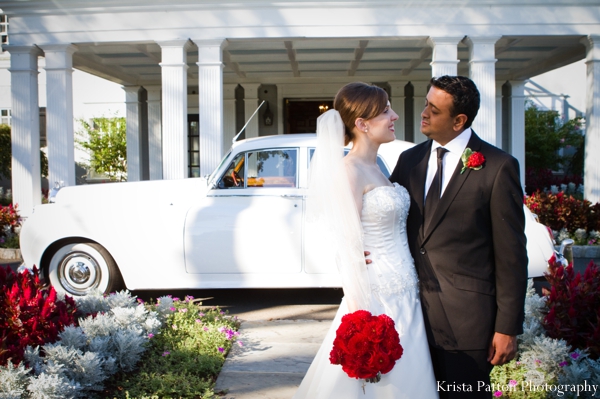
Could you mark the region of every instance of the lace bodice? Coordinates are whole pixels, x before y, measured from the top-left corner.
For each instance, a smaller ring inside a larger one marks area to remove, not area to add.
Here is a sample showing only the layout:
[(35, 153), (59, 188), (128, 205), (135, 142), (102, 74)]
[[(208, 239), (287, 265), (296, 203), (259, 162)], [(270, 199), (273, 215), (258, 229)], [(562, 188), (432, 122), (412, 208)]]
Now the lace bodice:
[(418, 281), (413, 259), (409, 249), (406, 230), (406, 222), (410, 205), (410, 197), (406, 189), (394, 182), (394, 186), (386, 186), (378, 187), (366, 193), (363, 197), (363, 203), (361, 218), (363, 228), (365, 249), (371, 253), (372, 264), (369, 265), (369, 276), (373, 293), (381, 295), (402, 295), (418, 293)]

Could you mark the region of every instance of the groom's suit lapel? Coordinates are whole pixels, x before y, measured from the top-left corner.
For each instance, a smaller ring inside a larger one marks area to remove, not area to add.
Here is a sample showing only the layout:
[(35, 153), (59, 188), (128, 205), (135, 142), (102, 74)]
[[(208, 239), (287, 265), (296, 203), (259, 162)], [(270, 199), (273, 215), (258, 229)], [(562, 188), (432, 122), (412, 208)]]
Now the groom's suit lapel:
[[(424, 232), (424, 237), (423, 242), (425, 242), (438, 225), (452, 202), (457, 195), (472, 171), (471, 169), (467, 168), (465, 172), (461, 174), (460, 171), (462, 170), (463, 164), (460, 159), (456, 168), (436, 208), (429, 225), (429, 229)], [(467, 147), (472, 149), (475, 152), (480, 150), (482, 140), (472, 131), (471, 137), (467, 145)], [(425, 178), (421, 181), (424, 182)]]
[[(423, 146), (421, 151), (416, 157), (419, 161), (410, 171), (409, 181), (410, 183), (410, 192), (413, 193), (413, 197), (417, 206), (418, 206), (420, 215), (424, 215), (424, 201), (425, 183), (427, 172), (427, 168), (431, 150), (431, 140), (429, 140), (428, 144)], [(420, 222), (419, 235), (423, 236), (423, 223)]]

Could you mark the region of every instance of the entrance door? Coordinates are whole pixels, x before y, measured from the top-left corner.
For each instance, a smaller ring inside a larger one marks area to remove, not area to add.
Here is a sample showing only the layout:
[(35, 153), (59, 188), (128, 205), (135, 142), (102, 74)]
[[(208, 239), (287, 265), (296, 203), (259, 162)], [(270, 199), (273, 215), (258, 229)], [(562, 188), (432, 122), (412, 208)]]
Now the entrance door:
[(311, 100), (289, 99), (284, 99), (285, 107), (285, 134), (306, 133), (316, 133), (316, 121), (318, 117), (329, 109), (333, 109), (333, 101), (329, 100)]

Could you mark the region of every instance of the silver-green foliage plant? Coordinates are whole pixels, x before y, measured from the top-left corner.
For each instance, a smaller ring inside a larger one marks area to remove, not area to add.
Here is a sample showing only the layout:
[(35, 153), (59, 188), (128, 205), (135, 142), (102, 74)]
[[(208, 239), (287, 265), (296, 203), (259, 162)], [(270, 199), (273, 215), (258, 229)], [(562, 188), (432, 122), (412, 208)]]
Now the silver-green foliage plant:
[(542, 323), (545, 307), (545, 298), (538, 296), (533, 288), (533, 280), (529, 280), (525, 305), (524, 334), (517, 336), (519, 349), (518, 358), (502, 366), (495, 366), (491, 374), (492, 389), (494, 393), (494, 397), (538, 399), (551, 398), (576, 398), (578, 393), (565, 390), (551, 389), (553, 387), (577, 386), (579, 384), (595, 385), (600, 387), (600, 361), (590, 359), (585, 351), (573, 350), (563, 339), (554, 339), (546, 336)]
[(146, 349), (148, 340), (158, 333), (164, 322), (172, 310), (172, 299), (168, 297), (160, 298), (163, 306), (157, 305), (157, 311), (149, 311), (143, 303), (139, 302), (126, 291), (105, 296), (96, 294), (76, 299), (78, 309), (82, 315), (91, 314), (79, 319), (79, 326), (67, 326), (59, 335), (59, 341), (39, 347), (27, 347), (25, 357), (28, 368), (21, 364), (16, 367), (10, 364), (0, 370), (0, 398), (20, 398), (24, 399), (43, 398), (73, 398), (88, 397), (93, 392), (102, 390), (104, 380), (119, 371), (132, 371)]
[(26, 369), (24, 365), (21, 362), (16, 368), (9, 359), (6, 366), (0, 366), (0, 398), (5, 399), (20, 399), (25, 392), (28, 376), (30, 370)]

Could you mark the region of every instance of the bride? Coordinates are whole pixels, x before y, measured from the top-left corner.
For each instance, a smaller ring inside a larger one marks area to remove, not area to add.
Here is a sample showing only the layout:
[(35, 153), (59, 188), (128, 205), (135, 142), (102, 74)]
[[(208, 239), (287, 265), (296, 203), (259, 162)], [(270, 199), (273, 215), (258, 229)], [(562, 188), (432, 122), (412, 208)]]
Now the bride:
[[(336, 255), (336, 262), (342, 278), (344, 297), (330, 329), (297, 392), (294, 399), (368, 398), (421, 399), (438, 398), (423, 320), (416, 273), (408, 245), (406, 233), (406, 221), (410, 203), (409, 193), (401, 186), (390, 183), (377, 166), (377, 152), (380, 145), (395, 139), (394, 123), (399, 117), (390, 107), (387, 94), (382, 88), (356, 81), (341, 88), (334, 99), (334, 109), (323, 114), (317, 121), (317, 148), (311, 164), (309, 190), (307, 200), (307, 226), (325, 232)], [(394, 320), (404, 352), (391, 371), (383, 376), (377, 384), (348, 377), (339, 365), (331, 364), (329, 358), (336, 332), (343, 315), (363, 308), (375, 315), (386, 314)], [(352, 150), (343, 158), (343, 145), (352, 142)], [(369, 251), (372, 263), (366, 265), (363, 251)]]

